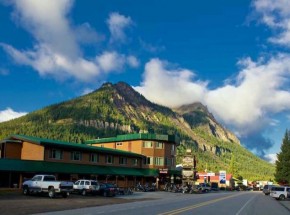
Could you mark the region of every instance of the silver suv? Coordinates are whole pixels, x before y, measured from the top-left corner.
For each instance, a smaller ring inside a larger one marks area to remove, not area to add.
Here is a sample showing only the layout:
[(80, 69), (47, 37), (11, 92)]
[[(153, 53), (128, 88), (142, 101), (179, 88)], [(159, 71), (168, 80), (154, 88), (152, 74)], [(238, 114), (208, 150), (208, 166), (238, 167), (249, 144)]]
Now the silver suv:
[(273, 187), (272, 187), (270, 192), (270, 196), (277, 199), (278, 200), (285, 200), (286, 198), (290, 198), (290, 187), (282, 186), (275, 186)]
[(96, 194), (99, 191), (100, 187), (99, 183), (97, 181), (93, 180), (79, 180), (75, 182), (73, 186), (75, 192), (76, 192), (84, 196), (88, 194), (88, 193), (92, 194)]
[[(272, 188), (273, 187), (276, 185), (265, 185), (263, 188), (263, 192), (265, 195), (269, 195)], [(277, 184), (276, 186), (278, 186)]]

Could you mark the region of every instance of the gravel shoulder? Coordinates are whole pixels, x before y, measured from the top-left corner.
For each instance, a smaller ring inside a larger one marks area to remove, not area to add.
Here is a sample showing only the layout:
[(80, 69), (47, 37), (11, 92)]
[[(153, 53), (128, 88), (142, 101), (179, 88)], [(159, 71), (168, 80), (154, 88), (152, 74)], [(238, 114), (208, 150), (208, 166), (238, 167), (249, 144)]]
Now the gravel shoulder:
[(73, 209), (88, 207), (92, 207), (105, 205), (116, 204), (120, 204), (129, 202), (142, 201), (152, 199), (148, 196), (142, 196), (141, 194), (135, 193), (129, 196), (108, 197), (96, 196), (83, 196), (75, 194), (72, 194), (67, 198), (58, 197), (51, 199), (47, 196), (43, 195), (36, 195), (24, 196), (21, 192), (21, 190), (0, 190), (0, 215), (20, 215), (40, 213)]

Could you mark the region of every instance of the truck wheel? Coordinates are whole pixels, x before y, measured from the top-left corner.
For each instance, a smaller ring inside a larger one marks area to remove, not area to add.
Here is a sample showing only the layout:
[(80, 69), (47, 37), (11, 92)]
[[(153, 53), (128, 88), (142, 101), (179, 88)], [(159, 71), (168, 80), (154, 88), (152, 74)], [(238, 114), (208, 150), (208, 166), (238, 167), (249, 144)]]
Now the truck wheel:
[(86, 190), (84, 188), (81, 193), (82, 196), (86, 196)]
[(29, 193), (29, 189), (26, 185), (23, 189), (23, 194), (25, 195), (29, 195), (30, 191)]
[(55, 196), (55, 192), (54, 188), (49, 188), (48, 194), (50, 198), (54, 198)]

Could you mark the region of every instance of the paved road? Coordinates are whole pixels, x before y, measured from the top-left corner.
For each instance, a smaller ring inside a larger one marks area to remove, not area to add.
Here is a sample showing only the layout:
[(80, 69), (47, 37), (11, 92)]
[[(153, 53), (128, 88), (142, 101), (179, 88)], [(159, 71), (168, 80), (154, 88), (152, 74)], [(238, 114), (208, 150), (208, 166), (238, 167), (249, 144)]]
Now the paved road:
[(218, 193), (198, 194), (194, 195), (177, 193), (155, 192), (151, 193), (133, 194), (135, 195), (120, 198), (140, 198), (145, 196), (157, 199), (153, 200), (103, 206), (93, 207), (71, 210), (56, 212), (46, 213), (46, 215), (74, 215), (106, 214), (119, 215), (123, 214), (130, 215), (142, 214), (159, 215), (168, 215), (181, 214), (185, 215), (190, 214), (208, 215), (213, 214), (236, 215), (289, 215), (290, 211), (284, 207), (276, 200), (259, 192), (230, 192)]

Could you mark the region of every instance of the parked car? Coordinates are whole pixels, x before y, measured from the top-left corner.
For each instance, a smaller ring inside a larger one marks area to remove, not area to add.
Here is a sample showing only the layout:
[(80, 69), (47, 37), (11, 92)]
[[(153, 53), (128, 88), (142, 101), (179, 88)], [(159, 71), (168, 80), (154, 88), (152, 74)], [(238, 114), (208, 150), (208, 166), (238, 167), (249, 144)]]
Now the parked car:
[(100, 188), (100, 184), (97, 181), (93, 180), (79, 180), (75, 182), (73, 186), (74, 192), (76, 192), (84, 196), (88, 194), (97, 194)]
[(56, 181), (56, 179), (54, 175), (35, 175), (32, 179), (25, 181), (22, 185), (23, 193), (24, 195), (28, 195), (34, 193), (48, 193), (49, 197), (52, 198), (56, 196), (54, 195), (61, 194), (64, 198), (68, 197), (69, 195), (73, 190), (73, 182), (65, 181)]
[(98, 190), (98, 194), (103, 195), (105, 197), (112, 196), (116, 196), (116, 195), (118, 191), (118, 189), (116, 185), (115, 184), (107, 183), (101, 183), (100, 185), (100, 189)]
[(272, 187), (270, 192), (270, 196), (277, 199), (278, 200), (285, 200), (286, 198), (290, 198), (290, 187), (284, 186), (275, 186), (273, 187)]
[[(275, 185), (266, 185), (263, 187), (263, 192), (265, 195), (269, 195), (272, 187), (274, 187)], [(276, 186), (277, 186), (277, 185)]]
[(199, 185), (199, 189), (203, 192), (210, 192), (211, 191), (211, 187), (210, 184), (204, 183), (200, 183)]

